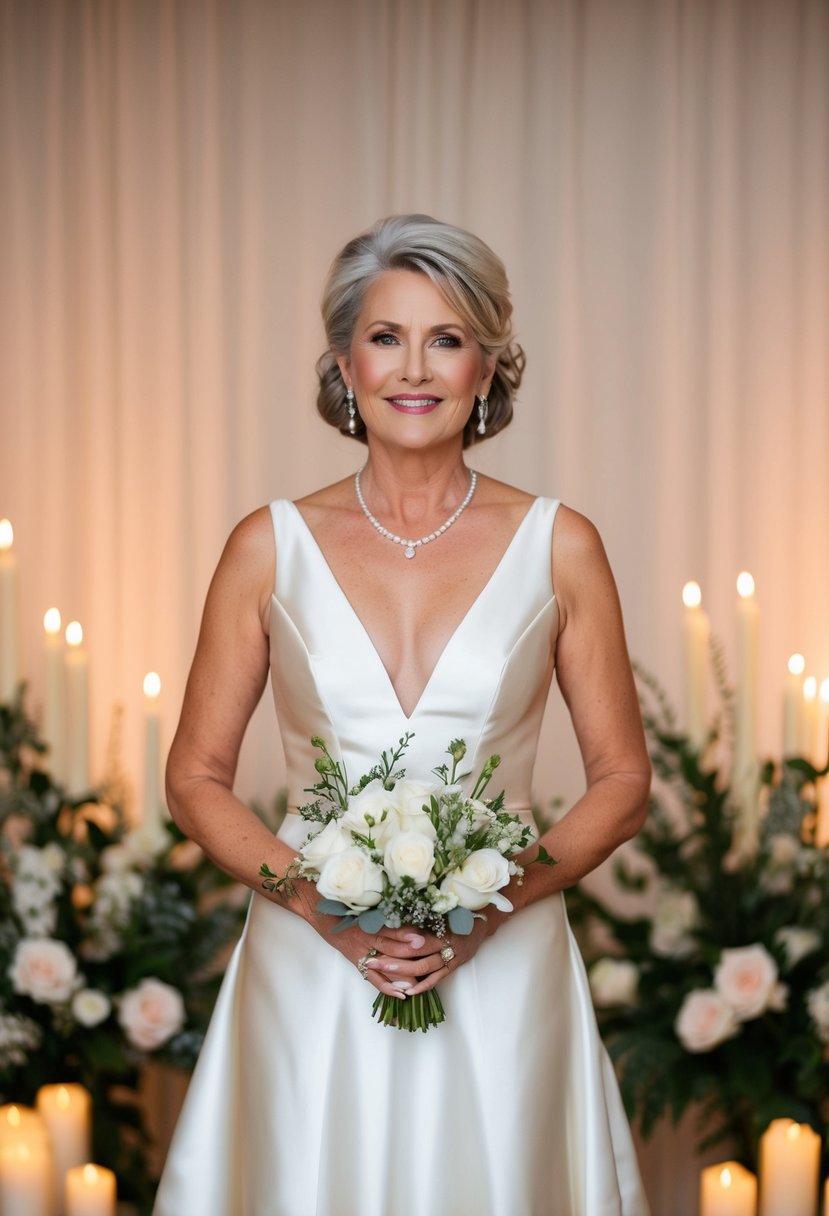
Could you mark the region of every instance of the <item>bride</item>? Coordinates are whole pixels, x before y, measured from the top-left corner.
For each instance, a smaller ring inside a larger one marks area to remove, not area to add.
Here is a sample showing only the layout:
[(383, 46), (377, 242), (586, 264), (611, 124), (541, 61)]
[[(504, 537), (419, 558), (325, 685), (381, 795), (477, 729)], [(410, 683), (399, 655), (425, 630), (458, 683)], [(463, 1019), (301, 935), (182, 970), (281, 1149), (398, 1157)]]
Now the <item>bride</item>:
[[(227, 973), (159, 1187), (155, 1216), (645, 1216), (647, 1208), (615, 1079), (598, 1036), (581, 959), (570, 932), (561, 895), (639, 829), (645, 813), (649, 768), (614, 582), (596, 529), (574, 510), (470, 471), (463, 450), (508, 425), (525, 358), (512, 337), (508, 287), (502, 263), (476, 236), (423, 215), (386, 218), (344, 247), (332, 266), (322, 304), (329, 348), (319, 361), (319, 409), (325, 420), (366, 447), (359, 472), (294, 503), (279, 499), (242, 520), (228, 541), (211, 584), (168, 771), (168, 797), (174, 819), (222, 868), (254, 890), (246, 926)], [(296, 811), (316, 777), (311, 736), (322, 736), (355, 780), (406, 732), (414, 733), (406, 758), (407, 776), (427, 778), (453, 737), (465, 738), (472, 772), (495, 751), (509, 809), (531, 823), (531, 774), (543, 710), (554, 669), (581, 748), (586, 792), (539, 840), (558, 864), (527, 866), (524, 883), (506, 888), (514, 913), (488, 908), (469, 936), (443, 940), (405, 926), (369, 936), (356, 926), (332, 935), (332, 918), (316, 912), (314, 886), (299, 881), (292, 896), (262, 890), (260, 865), (284, 875), (308, 829)], [(270, 671), (288, 770), (289, 810), (276, 838), (232, 792), (240, 743)], [(439, 984), (448, 1020), (423, 1036), (372, 1021), (369, 987), (402, 1002)]]

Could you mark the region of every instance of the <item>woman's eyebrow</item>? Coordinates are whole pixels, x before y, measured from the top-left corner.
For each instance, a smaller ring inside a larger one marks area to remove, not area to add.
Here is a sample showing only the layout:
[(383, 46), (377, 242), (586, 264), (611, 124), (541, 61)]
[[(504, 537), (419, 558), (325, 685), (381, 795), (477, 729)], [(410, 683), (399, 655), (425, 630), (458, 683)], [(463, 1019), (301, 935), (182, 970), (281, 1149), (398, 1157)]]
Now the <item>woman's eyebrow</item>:
[[(376, 325), (394, 332), (398, 332), (406, 327), (396, 322), (379, 319), (370, 321), (365, 328), (369, 329)], [(431, 334), (435, 333), (439, 333), (449, 329), (454, 329), (462, 332), (466, 332), (464, 326), (457, 322), (447, 322), (433, 326), (426, 332)]]

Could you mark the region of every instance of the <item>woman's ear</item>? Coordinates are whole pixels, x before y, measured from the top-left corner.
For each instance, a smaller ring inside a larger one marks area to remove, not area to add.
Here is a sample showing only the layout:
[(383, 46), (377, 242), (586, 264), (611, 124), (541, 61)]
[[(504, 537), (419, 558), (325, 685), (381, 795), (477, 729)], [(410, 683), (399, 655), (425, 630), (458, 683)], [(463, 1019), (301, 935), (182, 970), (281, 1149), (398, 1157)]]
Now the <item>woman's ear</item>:
[(346, 387), (347, 389), (351, 387), (349, 377), (349, 364), (350, 362), (347, 356), (342, 355), (335, 356), (337, 365), (339, 369)]

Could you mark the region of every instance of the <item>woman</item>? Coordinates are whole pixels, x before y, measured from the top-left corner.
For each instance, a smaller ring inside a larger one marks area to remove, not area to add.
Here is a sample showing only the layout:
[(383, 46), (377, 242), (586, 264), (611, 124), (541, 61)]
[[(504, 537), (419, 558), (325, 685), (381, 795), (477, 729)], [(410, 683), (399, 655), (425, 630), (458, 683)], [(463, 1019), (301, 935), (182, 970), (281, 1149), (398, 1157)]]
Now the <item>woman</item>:
[[(318, 364), (323, 418), (368, 446), (361, 472), (293, 503), (280, 500), (246, 518), (231, 535), (212, 582), (168, 772), (169, 802), (176, 821), (224, 869), (254, 890), (247, 926), (228, 971), (159, 1190), (156, 1216), (644, 1216), (647, 1210), (613, 1074), (596, 1032), (583, 967), (568, 927), (561, 894), (637, 830), (645, 816), (649, 769), (614, 583), (597, 532), (587, 520), (565, 507), (469, 471), (462, 449), (508, 425), (524, 357), (512, 340), (508, 288), (502, 264), (477, 237), (421, 215), (387, 218), (346, 246), (332, 267), (322, 307), (329, 347)], [(454, 736), (466, 739), (470, 770), (498, 751), (508, 806), (530, 822), (530, 778), (541, 718), (554, 666), (577, 733), (587, 776), (587, 792), (540, 841), (559, 864), (533, 866), (505, 892), (516, 908), (509, 916), (490, 907), (469, 936), (446, 941), (405, 927), (368, 936), (356, 927), (332, 936), (332, 918), (315, 912), (316, 891), (301, 881), (291, 897), (261, 889), (260, 864), (284, 875), (308, 830), (295, 810), (315, 776), (311, 736), (322, 736), (356, 779), (408, 730), (415, 733), (406, 756), (407, 775), (427, 777)], [(276, 839), (231, 792), (239, 746), (270, 669), (288, 767), (289, 811)], [(376, 990), (402, 1001), (439, 983), (448, 1021), (424, 1035), (409, 1035), (372, 1021), (365, 979)]]

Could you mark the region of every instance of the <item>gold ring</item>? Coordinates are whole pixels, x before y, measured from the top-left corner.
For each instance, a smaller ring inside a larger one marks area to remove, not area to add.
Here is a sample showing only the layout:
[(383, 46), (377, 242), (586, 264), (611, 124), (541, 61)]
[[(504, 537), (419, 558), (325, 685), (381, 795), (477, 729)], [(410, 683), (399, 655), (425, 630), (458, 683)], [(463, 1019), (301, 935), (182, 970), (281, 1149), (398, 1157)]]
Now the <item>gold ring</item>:
[(440, 955), (445, 965), (448, 967), (449, 963), (455, 958), (455, 952), (452, 946), (447, 944), (440, 950)]
[(368, 979), (368, 969), (367, 964), (370, 958), (375, 957), (378, 953), (377, 949), (372, 947), (366, 954), (359, 958), (356, 964), (358, 970), (365, 981)]

